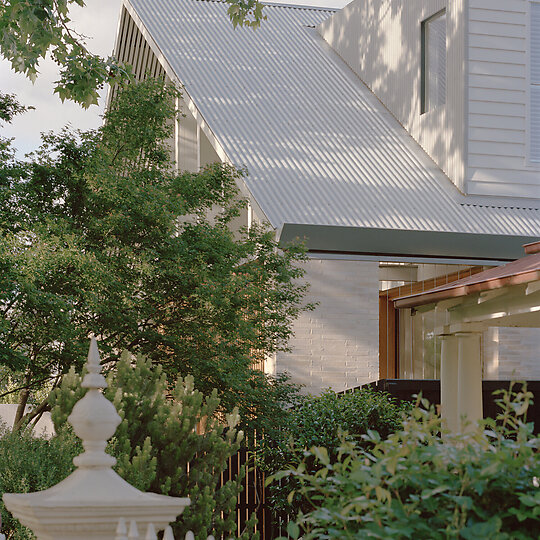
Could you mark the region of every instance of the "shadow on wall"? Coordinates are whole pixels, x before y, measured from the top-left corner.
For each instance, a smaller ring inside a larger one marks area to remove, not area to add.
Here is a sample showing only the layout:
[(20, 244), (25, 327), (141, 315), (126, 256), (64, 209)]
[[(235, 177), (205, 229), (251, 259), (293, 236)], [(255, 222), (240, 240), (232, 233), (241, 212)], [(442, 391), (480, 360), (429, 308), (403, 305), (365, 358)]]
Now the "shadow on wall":
[(305, 265), (306, 271), (305, 280), (311, 284), (305, 301), (319, 303), (314, 311), (301, 313), (293, 325), (294, 337), (288, 342), (292, 353), (278, 353), (275, 366), (279, 372), (288, 371), (294, 382), (304, 385), (303, 392), (317, 394), (328, 388), (340, 391), (378, 379), (378, 263), (373, 261), (328, 260), (309, 259)]
[[(436, 162), (459, 188), (463, 189), (464, 175), (464, 52), (463, 9), (460, 2), (443, 0), (356, 0), (321, 25), (319, 32)], [(422, 22), (443, 9), (447, 10), (446, 40), (447, 50), (446, 103), (422, 114), (421, 104), (422, 38)]]

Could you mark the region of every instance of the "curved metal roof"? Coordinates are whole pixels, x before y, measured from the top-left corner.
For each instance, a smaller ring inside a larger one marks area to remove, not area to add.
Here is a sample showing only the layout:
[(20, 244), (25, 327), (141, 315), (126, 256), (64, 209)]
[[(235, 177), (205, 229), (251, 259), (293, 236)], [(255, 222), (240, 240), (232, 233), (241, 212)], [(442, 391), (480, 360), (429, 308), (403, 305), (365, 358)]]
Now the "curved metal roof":
[(286, 223), (364, 228), (526, 236), (537, 237), (540, 231), (540, 201), (524, 200), (526, 208), (471, 205), (470, 199), (460, 194), (444, 174), (335, 52), (330, 49), (314, 28), (333, 12), (299, 7), (265, 6), (267, 18), (259, 29), (233, 28), (226, 13), (228, 4), (212, 1), (184, 0), (128, 0), (201, 113), (232, 163), (249, 169), (246, 185), (272, 225), (277, 228)]

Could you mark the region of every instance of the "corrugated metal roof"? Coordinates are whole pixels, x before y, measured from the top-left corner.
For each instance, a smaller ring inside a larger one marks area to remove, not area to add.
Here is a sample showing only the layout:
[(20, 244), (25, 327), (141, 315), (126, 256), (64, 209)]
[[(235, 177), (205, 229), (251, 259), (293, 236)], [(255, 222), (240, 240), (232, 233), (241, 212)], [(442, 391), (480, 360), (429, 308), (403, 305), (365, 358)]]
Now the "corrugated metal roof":
[(246, 185), (273, 226), (278, 228), (284, 223), (293, 223), (391, 229), (536, 236), (540, 230), (540, 212), (536, 203), (527, 200), (529, 208), (472, 206), (351, 70), (325, 43), (314, 28), (333, 12), (324, 10), (276, 6), (265, 7), (268, 18), (259, 29), (233, 28), (226, 14), (228, 4), (211, 1), (183, 0), (129, 0), (232, 162), (249, 170)]

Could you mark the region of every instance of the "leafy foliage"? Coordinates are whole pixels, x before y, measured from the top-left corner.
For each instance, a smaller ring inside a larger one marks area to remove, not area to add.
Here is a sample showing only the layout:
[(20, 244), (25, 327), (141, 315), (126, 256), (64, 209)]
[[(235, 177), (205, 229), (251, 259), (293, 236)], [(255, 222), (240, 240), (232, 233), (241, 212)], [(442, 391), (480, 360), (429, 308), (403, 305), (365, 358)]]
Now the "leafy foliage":
[[(406, 404), (400, 405), (386, 393), (374, 391), (368, 387), (354, 392), (339, 394), (329, 390), (319, 396), (306, 396), (295, 406), (288, 410), (283, 427), (265, 432), (265, 436), (261, 442), (262, 450), (258, 453), (262, 468), (270, 473), (289, 468), (297, 468), (302, 462), (306, 472), (313, 474), (321, 468), (320, 463), (313, 454), (305, 459), (305, 450), (314, 447), (325, 447), (331, 461), (336, 460), (343, 441), (357, 441), (363, 447), (361, 436), (366, 434), (371, 430), (377, 430), (382, 436), (387, 437), (402, 427), (402, 413), (410, 407)], [(297, 514), (300, 509), (306, 511), (309, 507), (302, 493), (297, 490), (298, 485), (294, 477), (285, 477), (278, 483), (271, 484), (269, 500), (275, 513), (285, 519)], [(294, 496), (288, 496), (294, 490)]]
[(96, 333), (105, 359), (114, 363), (123, 348), (159, 361), (171, 377), (193, 375), (196, 388), (208, 395), (217, 387), (223, 412), (238, 406), (250, 430), (262, 419), (275, 418), (294, 387), (253, 369), (253, 361), (285, 348), (293, 320), (301, 308), (305, 286), (295, 280), (303, 274), (296, 262), (303, 258), (303, 247), (294, 246), (279, 252), (273, 232), (257, 226), (235, 233), (229, 227), (245, 202), (239, 198), (236, 185), (243, 173), (218, 163), (197, 173), (175, 173), (166, 142), (170, 135), (176, 88), (151, 80), (127, 86), (107, 112), (105, 126), (95, 132), (48, 134), (32, 162), (0, 169), (0, 271), (0, 362), (19, 377), (20, 387), (31, 391), (49, 379), (57, 386), (63, 373), (83, 359), (89, 334)]
[[(23, 73), (33, 81), (37, 78), (39, 62), (49, 53), (60, 70), (60, 78), (56, 82), (55, 91), (62, 100), (67, 99), (73, 100), (85, 107), (97, 103), (98, 91), (108, 82), (118, 83), (119, 80), (130, 76), (130, 68), (120, 64), (112, 56), (106, 59), (92, 53), (87, 49), (84, 37), (76, 32), (71, 26), (69, 9), (74, 5), (84, 6), (84, 0), (5, 0), (0, 3), (0, 54), (10, 62), (14, 71)], [(234, 25), (257, 27), (265, 17), (262, 12), (263, 5), (257, 0), (227, 0), (230, 4), (229, 15)]]
[(7, 122), (11, 122), (13, 117), (24, 112), (31, 107), (26, 107), (22, 105), (17, 101), (16, 97), (12, 94), (8, 94), (0, 93), (0, 121)]
[(62, 99), (71, 99), (86, 107), (97, 102), (98, 92), (106, 82), (119, 77), (122, 73), (128, 74), (113, 58), (105, 59), (90, 53), (85, 46), (84, 37), (76, 33), (70, 26), (69, 10), (72, 4), (84, 6), (83, 0), (6, 0), (0, 4), (0, 51), (3, 57), (10, 61), (14, 71), (23, 73), (33, 81), (37, 78), (39, 61), (44, 58), (48, 52), (60, 69), (60, 79), (56, 82), (55, 91)]
[[(11, 144), (13, 139), (11, 139), (0, 136), (0, 162), (2, 165), (0, 168), (0, 186), (5, 185), (1, 178), (18, 173), (13, 169), (19, 168), (14, 159), (15, 153)], [(26, 107), (21, 105), (13, 94), (7, 94), (0, 92), (0, 125), (3, 123), (10, 123), (16, 115), (20, 114), (34, 107)], [(0, 207), (5, 199), (4, 190), (0, 189)], [(0, 220), (0, 226), (3, 224)]]
[(266, 20), (266, 16), (263, 13), (264, 4), (257, 0), (244, 0), (236, 1), (226, 0), (231, 4), (228, 10), (228, 14), (234, 27), (241, 26), (245, 26), (254, 28), (258, 28), (263, 20)]
[(299, 514), (297, 521), (288, 527), (290, 538), (319, 539), (371, 538), (480, 539), (537, 539), (540, 528), (540, 440), (533, 435), (533, 425), (525, 423), (520, 415), (526, 411), (533, 395), (525, 389), (519, 392), (502, 393), (503, 410), (498, 422), (487, 420), (475, 429), (460, 435), (445, 434), (440, 438), (441, 423), (433, 408), (414, 408), (410, 419), (404, 421), (403, 429), (383, 440), (376, 431), (370, 431), (363, 438), (371, 447), (366, 451), (359, 444), (344, 439), (335, 461), (325, 447), (313, 447), (306, 454), (307, 460), (315, 458), (321, 467), (313, 474), (303, 463), (295, 469), (281, 472), (274, 479), (292, 477), (297, 480), (301, 494), (310, 501), (311, 510)]
[[(107, 450), (117, 458), (116, 470), (126, 480), (140, 489), (173, 496), (189, 496), (192, 504), (185, 509), (175, 526), (177, 538), (183, 537), (191, 529), (198, 539), (206, 540), (208, 535), (236, 535), (236, 503), (243, 476), (243, 471), (234, 479), (219, 487), (220, 474), (226, 469), (228, 458), (237, 452), (244, 434), (236, 429), (239, 418), (237, 410), (225, 416), (218, 414), (219, 399), (215, 390), (206, 397), (194, 388), (192, 377), (178, 378), (172, 388), (160, 366), (152, 366), (151, 362), (140, 357), (133, 361), (125, 352), (122, 359), (107, 377), (108, 387), (104, 393), (114, 404), (122, 420)], [(52, 416), (57, 430), (63, 427), (74, 405), (85, 394), (80, 385), (81, 379), (72, 369), (52, 397)], [(239, 537), (244, 540), (259, 538), (253, 531), (254, 517)]]
[[(0, 496), (4, 493), (24, 493), (47, 489), (64, 479), (73, 469), (72, 459), (82, 451), (82, 447), (71, 431), (64, 432), (59, 436), (49, 439), (34, 436), (30, 430), (24, 430), (12, 432), (3, 427), (0, 432)], [(35, 538), (32, 532), (21, 524), (5, 508), (0, 498), (2, 533), (6, 535), (7, 540), (31, 540)]]

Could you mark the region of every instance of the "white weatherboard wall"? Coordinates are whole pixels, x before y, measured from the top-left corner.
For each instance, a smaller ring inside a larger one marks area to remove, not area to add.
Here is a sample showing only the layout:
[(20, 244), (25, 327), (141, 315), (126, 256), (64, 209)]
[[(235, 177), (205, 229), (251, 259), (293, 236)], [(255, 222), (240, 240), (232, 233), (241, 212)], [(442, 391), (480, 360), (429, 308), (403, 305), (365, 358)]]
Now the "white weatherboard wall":
[(303, 392), (317, 394), (329, 387), (336, 391), (352, 388), (378, 379), (378, 319), (379, 313), (378, 290), (378, 262), (370, 261), (328, 260), (311, 259), (306, 264), (305, 280), (310, 283), (310, 289), (305, 301), (319, 303), (314, 311), (302, 313), (293, 325), (294, 337), (288, 342), (293, 352), (277, 354), (275, 367), (278, 372), (288, 371), (294, 382), (305, 385)]
[(540, 164), (535, 165), (528, 160), (529, 115), (530, 39), (529, 40), (531, 0), (468, 0), (468, 25), (469, 29), (468, 46), (468, 148), (467, 191), (472, 194), (499, 195), (521, 197), (540, 197)]
[[(464, 88), (465, 66), (465, 25), (464, 0), (355, 0), (323, 23), (318, 28), (321, 35), (357, 74), (457, 186), (463, 190), (465, 174), (464, 142), (465, 138), (465, 97)], [(447, 31), (447, 71), (446, 104), (421, 115), (421, 22), (446, 7)]]

